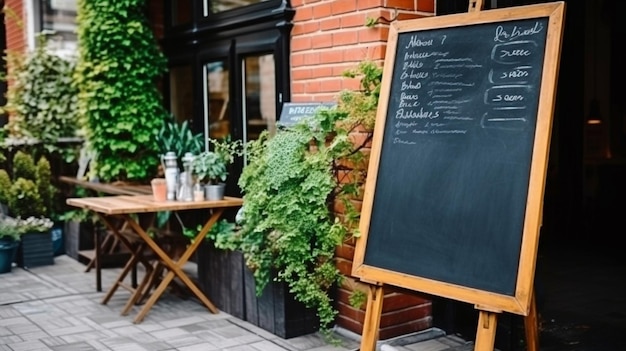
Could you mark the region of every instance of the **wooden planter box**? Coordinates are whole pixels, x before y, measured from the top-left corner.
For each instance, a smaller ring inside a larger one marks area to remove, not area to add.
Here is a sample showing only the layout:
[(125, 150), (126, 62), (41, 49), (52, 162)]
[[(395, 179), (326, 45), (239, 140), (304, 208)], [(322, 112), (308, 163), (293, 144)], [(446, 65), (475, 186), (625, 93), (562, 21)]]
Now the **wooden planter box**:
[(19, 267), (29, 268), (54, 264), (54, 255), (52, 237), (50, 231), (40, 233), (29, 233), (21, 235), (20, 245), (17, 254), (17, 263)]
[(296, 301), (288, 291), (288, 287), (283, 283), (272, 282), (266, 287), (261, 296), (256, 296), (254, 278), (252, 273), (245, 265), (242, 252), (218, 250), (210, 243), (204, 242), (197, 253), (198, 275), (200, 287), (208, 297), (220, 310), (246, 321), (278, 336), (286, 339), (312, 333), (318, 330), (319, 322), (314, 309), (308, 309), (301, 303)]
[(79, 252), (85, 250), (92, 250), (94, 247), (94, 242), (93, 225), (90, 223), (71, 220), (65, 222), (64, 229), (64, 250), (66, 255), (75, 259), (75, 260), (79, 260)]

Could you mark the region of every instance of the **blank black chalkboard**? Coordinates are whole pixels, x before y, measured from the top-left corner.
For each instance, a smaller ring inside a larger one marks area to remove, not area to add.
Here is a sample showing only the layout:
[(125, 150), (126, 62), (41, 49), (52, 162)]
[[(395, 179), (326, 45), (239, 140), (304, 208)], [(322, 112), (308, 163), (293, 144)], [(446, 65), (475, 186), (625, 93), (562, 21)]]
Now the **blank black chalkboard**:
[[(449, 297), (489, 305), (482, 295), (474, 301), (472, 294), (476, 292), (513, 297), (519, 292), (519, 272), (524, 233), (538, 234), (538, 228), (525, 228), (529, 205), (538, 217), (541, 195), (529, 194), (534, 148), (540, 145), (539, 166), (534, 173), (544, 177), (549, 137), (536, 141), (541, 94), (555, 94), (545, 89), (544, 65), (555, 57), (545, 57), (550, 15), (529, 18), (481, 20), (465, 24), (420, 30), (400, 29), (394, 39), (395, 49), (391, 70), (383, 86), (387, 99), (379, 111), (376, 128), (382, 124), (384, 129), (376, 131), (370, 174), (374, 173), (374, 183), (367, 183), (361, 229), (365, 241), (358, 244), (353, 274), (383, 283), (387, 282), (384, 274), (363, 274), (363, 267), (373, 267), (375, 271), (395, 273), (389, 282), (412, 288), (412, 276), (429, 283), (425, 285), (416, 284), (417, 289), (446, 296), (447, 286), (462, 287), (459, 294), (452, 289)], [(542, 116), (541, 129), (550, 128), (552, 107), (549, 100), (549, 114)], [(431, 282), (440, 283), (444, 288), (429, 289)], [(511, 311), (524, 313), (525, 307), (514, 306)], [(533, 192), (544, 190), (542, 182)], [(551, 67), (548, 77), (555, 78)], [(525, 263), (534, 265), (534, 257)], [(497, 308), (508, 309), (500, 303)], [(551, 49), (549, 55), (559, 52)]]

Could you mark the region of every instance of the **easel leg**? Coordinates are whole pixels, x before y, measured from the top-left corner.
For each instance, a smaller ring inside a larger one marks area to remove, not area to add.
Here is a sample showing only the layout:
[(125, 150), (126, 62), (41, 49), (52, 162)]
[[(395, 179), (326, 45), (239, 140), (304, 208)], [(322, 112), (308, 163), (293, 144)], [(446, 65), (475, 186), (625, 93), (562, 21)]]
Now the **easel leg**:
[(382, 310), (383, 300), (383, 287), (379, 286), (371, 285), (368, 290), (366, 311), (362, 336), (361, 341), (360, 351), (372, 351), (376, 350), (376, 344), (378, 337), (378, 332)]
[(526, 340), (527, 346), (526, 351), (539, 351), (539, 340), (538, 323), (538, 319), (535, 299), (535, 295), (533, 294), (530, 305), (529, 315), (524, 317), (524, 323)]
[(493, 351), (494, 349), (496, 331), (497, 323), (497, 313), (485, 311), (480, 310), (479, 313), (479, 318), (475, 346), (474, 351)]

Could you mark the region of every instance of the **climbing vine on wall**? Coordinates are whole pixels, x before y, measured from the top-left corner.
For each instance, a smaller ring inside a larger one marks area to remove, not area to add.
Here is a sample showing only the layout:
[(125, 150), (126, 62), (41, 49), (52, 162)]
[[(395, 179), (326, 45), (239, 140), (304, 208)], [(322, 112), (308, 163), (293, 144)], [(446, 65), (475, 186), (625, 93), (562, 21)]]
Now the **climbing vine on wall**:
[(95, 156), (91, 164), (91, 171), (102, 180), (146, 180), (156, 174), (160, 153), (155, 136), (161, 128), (167, 115), (162, 103), (162, 97), (157, 85), (157, 80), (166, 70), (166, 61), (158, 46), (145, 17), (145, 0), (119, 0), (113, 1), (91, 0), (78, 0), (78, 27), (79, 57), (76, 77), (79, 89), (79, 109), (85, 123), (87, 144)]

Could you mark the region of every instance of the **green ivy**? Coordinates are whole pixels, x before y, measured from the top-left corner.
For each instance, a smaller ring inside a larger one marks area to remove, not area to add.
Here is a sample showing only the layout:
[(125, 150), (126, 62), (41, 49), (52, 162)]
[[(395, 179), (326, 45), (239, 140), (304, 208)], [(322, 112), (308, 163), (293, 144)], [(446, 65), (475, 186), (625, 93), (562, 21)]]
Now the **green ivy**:
[(91, 164), (91, 171), (101, 179), (106, 181), (119, 180), (144, 181), (154, 176), (158, 170), (160, 151), (156, 136), (161, 129), (167, 117), (156, 81), (166, 71), (166, 59), (160, 51), (145, 17), (145, 0), (118, 0), (114, 1), (92, 0), (78, 0), (78, 27), (79, 57), (76, 77), (79, 90), (79, 110), (84, 119), (88, 146), (96, 155)]
[(48, 154), (59, 153), (66, 162), (71, 162), (76, 158), (78, 153), (75, 147), (57, 143), (60, 138), (75, 137), (79, 134), (79, 127), (77, 111), (77, 101), (78, 91), (73, 82), (73, 77), (75, 66), (73, 61), (61, 57), (49, 52), (46, 46), (47, 38), (43, 35), (39, 35), (36, 50), (25, 54), (12, 52), (7, 53), (8, 74), (5, 79), (10, 82), (6, 95), (7, 101), (5, 106), (0, 107), (0, 113), (8, 113), (11, 117), (9, 123), (4, 127), (5, 137), (15, 140), (36, 140), (40, 142)]
[[(247, 266), (253, 270), (258, 294), (272, 280), (285, 281), (297, 300), (309, 307), (317, 309), (321, 331), (328, 333), (337, 313), (333, 305), (331, 289), (344, 279), (334, 261), (336, 247), (352, 236), (358, 236), (359, 213), (350, 200), (360, 196), (365, 179), (365, 157), (361, 151), (365, 145), (355, 145), (348, 136), (358, 127), (373, 128), (376, 112), (382, 70), (370, 61), (362, 63), (355, 71), (346, 72), (346, 77), (360, 77), (363, 90), (342, 92), (336, 109), (320, 109), (314, 117), (303, 120), (291, 128), (280, 132), (270, 138), (268, 132), (261, 133), (260, 138), (247, 144), (246, 152), (249, 162), (244, 168), (238, 183), (244, 194), (243, 219), (240, 229), (231, 237), (235, 247), (243, 252)], [(334, 201), (342, 201), (347, 209), (343, 216), (335, 217), (331, 210)], [(362, 302), (362, 296), (356, 296), (355, 302)]]

